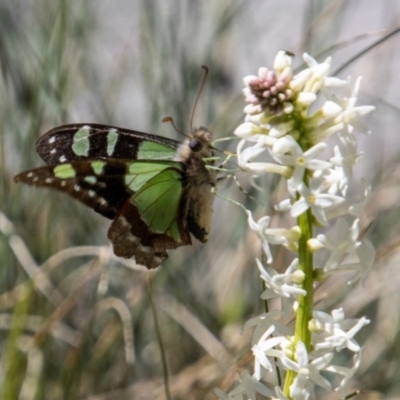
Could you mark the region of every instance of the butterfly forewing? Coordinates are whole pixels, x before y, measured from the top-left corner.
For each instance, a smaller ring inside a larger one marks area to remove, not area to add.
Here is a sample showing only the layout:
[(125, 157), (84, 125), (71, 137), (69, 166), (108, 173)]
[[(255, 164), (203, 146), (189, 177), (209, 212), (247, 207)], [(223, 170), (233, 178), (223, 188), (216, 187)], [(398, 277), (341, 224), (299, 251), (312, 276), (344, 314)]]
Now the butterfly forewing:
[(54, 188), (67, 193), (71, 196), (92, 208), (97, 212), (108, 218), (113, 219), (128, 199), (150, 179), (165, 169), (171, 167), (180, 168), (182, 164), (168, 161), (156, 163), (143, 161), (141, 162), (114, 159), (105, 161), (99, 160), (91, 161), (87, 160), (42, 167), (19, 174), (15, 177), (15, 181), (37, 186)]
[(53, 165), (71, 161), (84, 160), (109, 159), (111, 158), (137, 160), (173, 160), (179, 142), (174, 140), (136, 131), (103, 125), (97, 124), (73, 124), (58, 127), (51, 130), (39, 138), (36, 144), (36, 150), (43, 160), (48, 164)]

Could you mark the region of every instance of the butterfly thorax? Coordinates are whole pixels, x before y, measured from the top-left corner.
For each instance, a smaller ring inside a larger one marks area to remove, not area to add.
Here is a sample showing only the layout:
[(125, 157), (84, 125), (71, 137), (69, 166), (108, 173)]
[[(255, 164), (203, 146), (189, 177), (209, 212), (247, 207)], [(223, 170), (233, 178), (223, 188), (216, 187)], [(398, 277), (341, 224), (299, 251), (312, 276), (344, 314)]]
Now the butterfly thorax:
[(213, 165), (213, 160), (206, 160), (214, 155), (211, 143), (213, 134), (205, 128), (201, 127), (192, 131), (192, 136), (179, 146), (175, 158), (176, 161), (180, 161), (185, 164), (186, 168), (185, 189), (185, 195), (187, 199), (185, 212), (187, 216), (187, 221), (189, 230), (196, 238), (202, 242), (207, 241), (210, 228), (214, 197), (212, 189), (216, 182), (216, 175), (214, 170), (206, 167)]

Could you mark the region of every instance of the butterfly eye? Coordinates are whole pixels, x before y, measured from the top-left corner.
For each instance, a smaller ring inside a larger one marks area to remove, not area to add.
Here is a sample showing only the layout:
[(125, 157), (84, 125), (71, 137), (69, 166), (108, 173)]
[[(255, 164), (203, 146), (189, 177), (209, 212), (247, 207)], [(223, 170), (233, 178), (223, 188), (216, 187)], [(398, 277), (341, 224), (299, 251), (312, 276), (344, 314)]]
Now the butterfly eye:
[(197, 152), (201, 150), (203, 146), (202, 145), (199, 140), (195, 139), (192, 139), (189, 144), (190, 149), (195, 152)]

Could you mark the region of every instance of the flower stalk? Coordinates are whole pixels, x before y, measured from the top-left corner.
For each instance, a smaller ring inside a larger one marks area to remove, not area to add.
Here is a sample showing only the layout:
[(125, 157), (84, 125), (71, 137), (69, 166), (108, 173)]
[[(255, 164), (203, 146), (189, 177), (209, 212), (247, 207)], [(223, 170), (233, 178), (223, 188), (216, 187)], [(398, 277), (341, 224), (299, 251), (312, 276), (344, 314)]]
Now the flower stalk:
[[(288, 198), (276, 205), (277, 212), (288, 213), (297, 223), (290, 229), (268, 228), (272, 217), (265, 215), (256, 220), (252, 211), (246, 210), (250, 229), (254, 231), (261, 242), (263, 255), (256, 263), (265, 287), (260, 297), (266, 301), (279, 297), (281, 304), (281, 310), (269, 310), (247, 322), (244, 329), (255, 326), (252, 340), (254, 359), (254, 374), (240, 373), (241, 380), (228, 395), (216, 388), (216, 393), (222, 399), (255, 399), (257, 392), (270, 399), (291, 400), (315, 399), (314, 388), (318, 386), (328, 391), (335, 390), (344, 393), (345, 387), (360, 365), (361, 348), (353, 337), (369, 321), (365, 318), (346, 320), (343, 309), (333, 310), (330, 315), (313, 309), (315, 283), (337, 271), (349, 270), (354, 272), (351, 282), (364, 279), (372, 266), (375, 253), (372, 244), (366, 239), (359, 241), (359, 219), (370, 193), (370, 186), (364, 182), (364, 198), (361, 202), (352, 204), (348, 195), (351, 190), (352, 169), (362, 155), (357, 149), (355, 130), (369, 132), (357, 118), (375, 109), (370, 106), (356, 106), (361, 79), (357, 79), (355, 84), (330, 76), (331, 58), (319, 63), (307, 54), (302, 55), (308, 67), (295, 75), (292, 69), (292, 56), (282, 51), (276, 56), (273, 69), (260, 68), (257, 76), (244, 77), (245, 87), (243, 91), (247, 102), (245, 122), (236, 129), (235, 134), (242, 139), (237, 148), (238, 165), (247, 175), (249, 182), (259, 190), (264, 190), (256, 183), (259, 177), (268, 173), (279, 173), (287, 183)], [(294, 254), (294, 258), (284, 273), (278, 273), (273, 266), (272, 245), (281, 245)], [(268, 371), (273, 371), (274, 363), (286, 372), (282, 388), (262, 380)], [(354, 353), (353, 367), (349, 368), (335, 365), (335, 355), (345, 348)], [(330, 371), (343, 377), (340, 383), (334, 388), (320, 371)], [(337, 134), (340, 144), (331, 150), (324, 139)], [(339, 97), (331, 92), (332, 87), (339, 89), (350, 89), (350, 97)], [(296, 318), (294, 329), (287, 328), (283, 323), (294, 312)], [(334, 225), (333, 234), (315, 234), (315, 230)], [(319, 109), (311, 111), (309, 107), (325, 95), (325, 100)], [(358, 258), (358, 262), (345, 263), (348, 255)], [(321, 252), (317, 263), (314, 259), (315, 252)]]
[[(298, 296), (298, 305), (296, 313), (296, 321), (294, 339), (294, 349), (299, 341), (300, 342), (304, 343), (307, 351), (311, 352), (311, 332), (309, 328), (309, 323), (312, 318), (313, 305), (314, 285), (313, 260), (312, 254), (309, 250), (307, 244), (309, 239), (313, 238), (312, 217), (310, 209), (298, 217), (298, 225), (300, 228), (302, 233), (298, 243), (299, 243), (298, 251), (299, 257), (299, 270), (304, 271), (304, 279), (302, 284), (302, 288), (307, 294)], [(283, 392), (289, 398), (290, 388), (296, 376), (296, 372), (289, 370), (286, 376)]]

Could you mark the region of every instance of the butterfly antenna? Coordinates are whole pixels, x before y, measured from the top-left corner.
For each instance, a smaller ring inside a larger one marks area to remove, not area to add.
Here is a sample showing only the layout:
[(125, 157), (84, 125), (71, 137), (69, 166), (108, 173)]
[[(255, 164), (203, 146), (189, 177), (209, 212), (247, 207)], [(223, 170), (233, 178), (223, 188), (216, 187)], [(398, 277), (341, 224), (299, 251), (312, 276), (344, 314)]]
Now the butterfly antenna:
[(192, 111), (190, 121), (190, 130), (192, 133), (193, 127), (193, 121), (194, 115), (197, 105), (198, 101), (203, 89), (209, 73), (209, 69), (206, 65), (202, 65), (201, 68), (203, 68), (205, 71), (204, 77), (199, 90), (197, 94), (196, 98)]
[(177, 128), (177, 127), (174, 122), (173, 118), (171, 116), (167, 116), (162, 119), (162, 122), (170, 122), (175, 130), (179, 133), (185, 136), (186, 137), (190, 137), (190, 136), (184, 133), (184, 132)]

